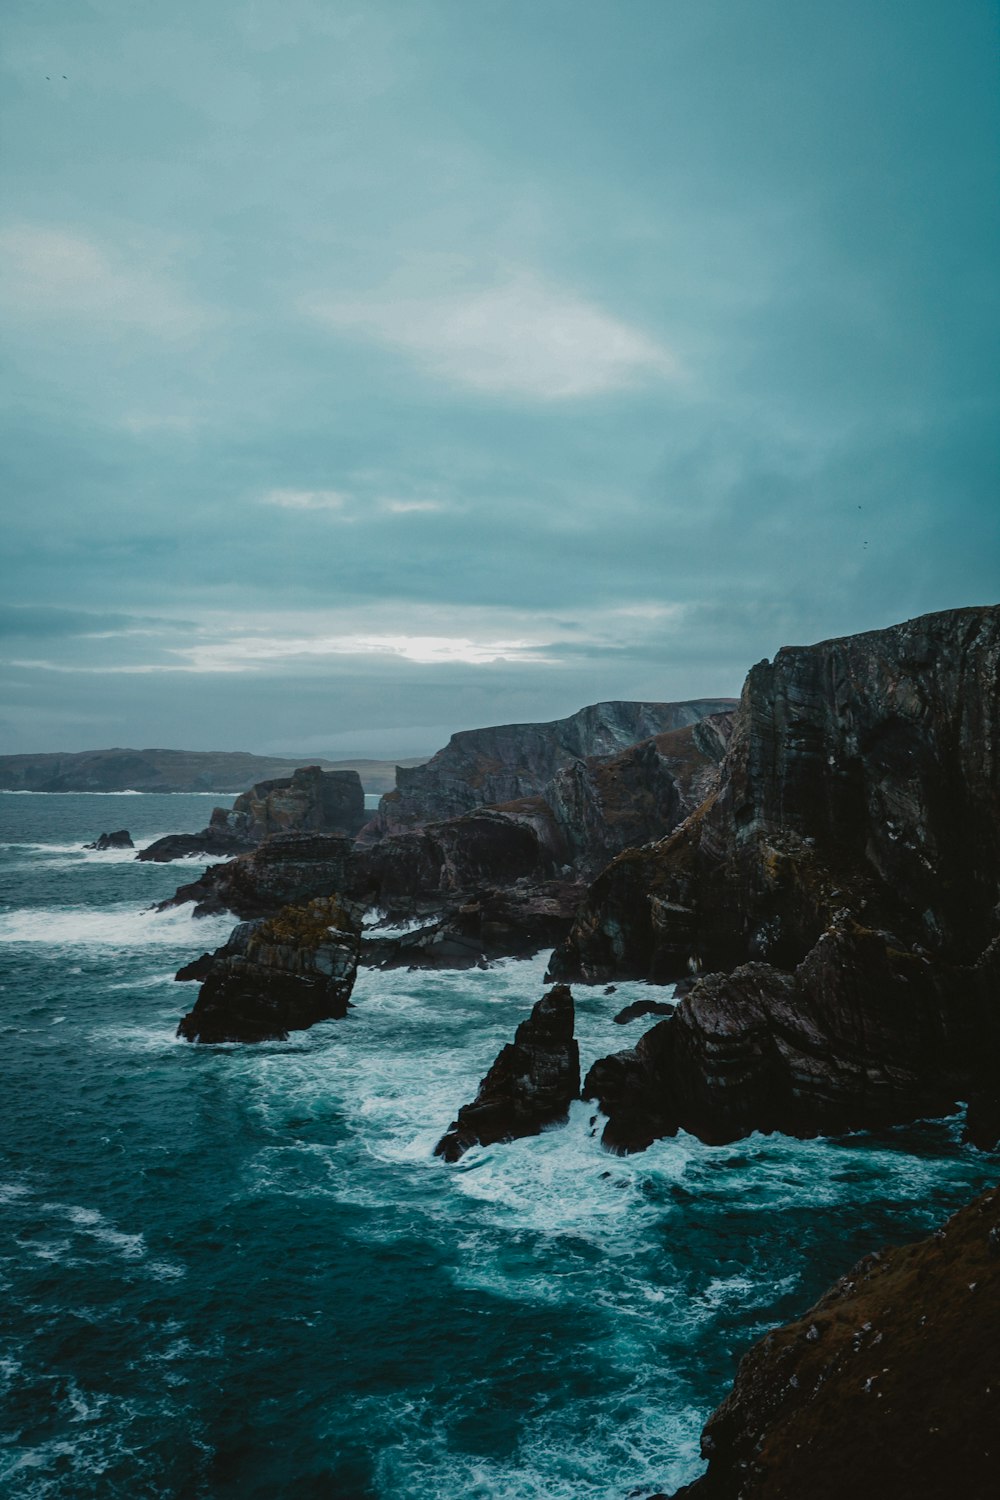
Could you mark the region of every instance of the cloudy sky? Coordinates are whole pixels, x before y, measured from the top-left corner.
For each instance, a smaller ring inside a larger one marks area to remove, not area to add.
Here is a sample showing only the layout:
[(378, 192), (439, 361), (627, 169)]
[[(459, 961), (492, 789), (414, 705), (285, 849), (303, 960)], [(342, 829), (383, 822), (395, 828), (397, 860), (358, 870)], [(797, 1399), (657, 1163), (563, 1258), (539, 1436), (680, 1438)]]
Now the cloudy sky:
[(1000, 117), (997, 5), (974, 0), (193, 0), (6, 0), (0, 282), (6, 339), (0, 751), (127, 745), (400, 756), (430, 752), (459, 726), (563, 715), (591, 700), (737, 693), (748, 665), (779, 648), (1000, 597), (997, 376)]

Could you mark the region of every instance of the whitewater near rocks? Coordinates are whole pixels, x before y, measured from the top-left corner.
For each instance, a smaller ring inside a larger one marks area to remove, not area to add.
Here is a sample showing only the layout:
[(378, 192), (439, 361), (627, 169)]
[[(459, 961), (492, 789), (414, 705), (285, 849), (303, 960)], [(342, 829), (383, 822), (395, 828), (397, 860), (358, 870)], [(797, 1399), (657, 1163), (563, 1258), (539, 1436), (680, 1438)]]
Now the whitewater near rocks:
[[(751, 1138), (715, 1148), (682, 1133), (624, 1161), (602, 1151), (593, 1107), (577, 1100), (564, 1127), (505, 1145), (471, 1148), (456, 1166), (434, 1160), (433, 1145), (542, 993), (546, 956), (458, 973), (360, 972), (351, 1014), (277, 1044), (191, 1048), (173, 1036), (186, 999), (175, 968), (227, 936), (232, 919), (144, 909), (171, 893), (177, 873), (122, 851), (83, 851), (108, 820), (103, 797), (0, 797), (0, 934), (7, 962), (1, 995), (8, 1094), (2, 1145), (6, 1312), (2, 1369), (12, 1437), (0, 1460), (0, 1485), (27, 1500), (85, 1500), (115, 1494), (272, 1497), (329, 1494), (367, 1500), (593, 1500), (670, 1490), (701, 1475), (698, 1432), (729, 1387), (739, 1355), (770, 1326), (808, 1306), (845, 1267), (880, 1243), (918, 1238), (991, 1181), (996, 1161), (961, 1144), (959, 1118), (837, 1139)], [(620, 982), (614, 990), (574, 988), (581, 1067), (640, 1037), (650, 1021), (614, 1022), (629, 1003), (669, 991)], [(152, 796), (131, 799), (126, 820), (138, 848), (177, 825), (204, 822), (202, 800)]]

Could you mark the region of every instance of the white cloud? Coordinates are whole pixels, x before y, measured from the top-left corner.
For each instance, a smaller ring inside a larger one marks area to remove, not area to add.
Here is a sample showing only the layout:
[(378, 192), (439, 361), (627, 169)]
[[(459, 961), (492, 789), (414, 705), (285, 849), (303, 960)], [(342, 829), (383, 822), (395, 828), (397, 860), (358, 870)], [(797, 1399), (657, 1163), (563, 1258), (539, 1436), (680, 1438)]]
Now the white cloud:
[(391, 287), (369, 299), (312, 302), (306, 310), (329, 325), (402, 350), (434, 374), (479, 391), (549, 400), (562, 400), (596, 395), (630, 387), (651, 379), (680, 378), (676, 358), (646, 334), (624, 323), (589, 302), (526, 273), (518, 273), (486, 289), (435, 292), (428, 295), (398, 295)]
[(269, 491), (262, 496), (261, 503), (285, 509), (304, 510), (341, 510), (351, 497), (334, 490), (310, 490), (287, 488), (277, 488)]
[(380, 502), (382, 509), (393, 514), (422, 513), (440, 512), (446, 508), (443, 502), (432, 500), (414, 500), (386, 499)]
[(205, 316), (179, 294), (149, 254), (132, 246), (108, 249), (79, 233), (23, 224), (0, 230), (0, 286), (9, 317), (76, 319), (100, 323), (109, 329), (126, 326), (169, 339), (186, 338), (203, 326)]
[(475, 640), (458, 636), (376, 635), (345, 634), (340, 636), (286, 637), (247, 637), (196, 645), (177, 654), (187, 659), (186, 669), (201, 672), (228, 672), (249, 671), (266, 664), (327, 657), (370, 655), (395, 658), (422, 665), (453, 663), (481, 665), (500, 660), (550, 664), (551, 660), (525, 640)]

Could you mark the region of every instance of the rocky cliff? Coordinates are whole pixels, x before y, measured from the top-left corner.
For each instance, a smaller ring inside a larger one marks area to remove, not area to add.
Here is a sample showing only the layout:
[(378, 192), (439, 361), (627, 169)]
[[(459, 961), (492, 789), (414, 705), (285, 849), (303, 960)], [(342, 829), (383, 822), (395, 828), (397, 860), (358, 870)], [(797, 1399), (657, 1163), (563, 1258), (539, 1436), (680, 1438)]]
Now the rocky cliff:
[(898, 1500), (988, 1499), (996, 1494), (1000, 1437), (1000, 1189), (988, 1191), (923, 1242), (868, 1255), (800, 1318), (773, 1331), (742, 1358), (732, 1391), (704, 1428), (701, 1450), (710, 1463), (706, 1476), (680, 1491), (673, 1500), (839, 1500), (846, 1496)]
[(398, 770), (396, 790), (383, 798), (378, 813), (364, 832), (365, 840), (383, 838), (386, 834), (460, 815), (480, 806), (502, 804), (539, 794), (560, 770), (587, 757), (610, 758), (642, 740), (692, 724), (707, 715), (733, 708), (732, 700), (711, 699), (677, 703), (608, 702), (589, 706), (564, 719), (547, 723), (498, 726), (460, 732), (424, 766)]
[(159, 904), (160, 910), (193, 902), (196, 917), (228, 911), (244, 919), (272, 916), (285, 904), (299, 903), (353, 888), (352, 841), (341, 835), (288, 833), (269, 836), (259, 847), (227, 863), (210, 866), (196, 881), (180, 886), (174, 896)]
[(878, 632), (783, 651), (749, 673), (716, 791), (668, 838), (650, 848), (622, 853), (595, 882), (573, 931), (553, 957), (552, 977), (596, 981), (624, 975), (666, 980), (714, 969), (635, 1052), (592, 1069), (590, 1086), (613, 1116), (608, 1140), (624, 1146), (681, 1123), (714, 1140), (757, 1128), (811, 1131), (903, 1119), (976, 1094), (986, 1117), (1000, 1071), (995, 949), (1000, 891), (1000, 608), (944, 612)]

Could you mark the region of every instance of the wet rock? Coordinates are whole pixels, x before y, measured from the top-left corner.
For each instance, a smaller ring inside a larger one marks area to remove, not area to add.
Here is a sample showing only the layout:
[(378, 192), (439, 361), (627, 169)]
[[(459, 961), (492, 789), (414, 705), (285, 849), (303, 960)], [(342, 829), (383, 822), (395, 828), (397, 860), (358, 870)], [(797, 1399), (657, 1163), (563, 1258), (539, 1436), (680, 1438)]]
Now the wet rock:
[(208, 975), (215, 961), (215, 954), (206, 951), (196, 959), (182, 966), (176, 973), (174, 977), (176, 982), (202, 982)]
[(656, 1001), (651, 999), (640, 999), (623, 1008), (614, 1018), (615, 1024), (627, 1024), (646, 1015), (667, 1016), (672, 1015), (675, 1008), (672, 1003)]
[(346, 1016), (355, 978), (360, 946), (360, 911), (334, 897), (319, 898), (304, 906), (287, 906), (270, 920), (243, 923), (235, 929), (226, 945), (215, 954), (193, 1010), (180, 1021), (177, 1035), (187, 1040), (208, 1043), (284, 1040), (290, 1031), (307, 1028), (319, 1021)]
[(579, 1094), (579, 1051), (574, 1036), (574, 1006), (571, 991), (561, 984), (548, 992), (534, 1007), (529, 1017), (518, 1026), (513, 1044), (505, 1045), (483, 1081), (473, 1102), (463, 1107), (434, 1151), (450, 1163), (458, 1160), (474, 1143), (489, 1144), (540, 1133), (545, 1126), (566, 1121), (571, 1103)]
[(376, 929), (363, 943), (363, 963), (384, 969), (404, 967), (434, 969), (484, 967), (496, 959), (507, 957), (526, 958), (554, 945), (568, 931), (582, 888), (570, 882), (549, 882), (540, 884), (480, 890), (431, 921), (399, 937), (380, 938)]
[(1000, 1190), (992, 1189), (950, 1219), (944, 1234), (865, 1258), (800, 1318), (778, 1328), (750, 1349), (741, 1361), (731, 1393), (705, 1425), (701, 1449), (710, 1466), (705, 1476), (677, 1493), (676, 1500), (841, 1500), (845, 1496), (938, 1500), (960, 1494), (964, 1500), (986, 1500), (995, 1495), (1000, 1443), (1000, 1260), (990, 1253), (990, 1236), (1000, 1234)]
[(134, 848), (134, 844), (129, 831), (124, 829), (111, 832), (103, 832), (94, 842), (83, 845), (86, 849), (99, 851), (123, 848)]

